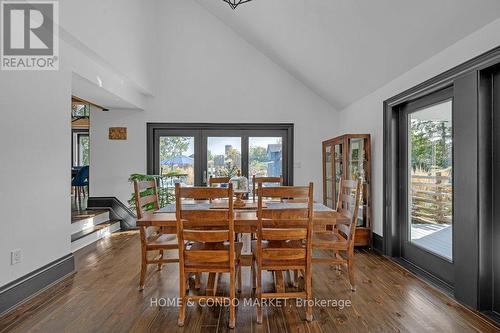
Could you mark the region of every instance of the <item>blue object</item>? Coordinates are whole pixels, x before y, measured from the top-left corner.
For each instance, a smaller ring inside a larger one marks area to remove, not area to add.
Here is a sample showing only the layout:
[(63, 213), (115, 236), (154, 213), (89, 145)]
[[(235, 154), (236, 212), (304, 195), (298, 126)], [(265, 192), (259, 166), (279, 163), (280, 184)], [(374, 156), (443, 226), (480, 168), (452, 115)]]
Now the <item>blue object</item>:
[(180, 156), (175, 156), (171, 158), (166, 160), (162, 160), (160, 164), (163, 165), (173, 166), (174, 165), (191, 165), (194, 163), (194, 159), (193, 158), (182, 155), (178, 155)]
[(89, 175), (89, 166), (84, 166), (80, 168), (75, 176), (72, 180), (72, 186), (88, 186), (89, 184), (89, 179), (88, 181)]

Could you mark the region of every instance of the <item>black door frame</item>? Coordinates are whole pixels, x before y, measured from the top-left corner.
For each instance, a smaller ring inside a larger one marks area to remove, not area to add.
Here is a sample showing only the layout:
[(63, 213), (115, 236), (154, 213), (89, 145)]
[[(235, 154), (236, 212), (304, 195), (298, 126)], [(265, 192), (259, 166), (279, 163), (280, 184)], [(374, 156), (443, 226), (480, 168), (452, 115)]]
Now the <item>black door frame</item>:
[[(448, 87), (453, 87), (454, 99), (454, 198), (453, 206), (454, 224), (454, 288), (450, 291), (457, 300), (475, 309), (486, 311), (491, 310), (491, 297), (487, 297), (492, 282), (491, 265), (488, 261), (491, 241), (491, 202), (491, 164), (491, 109), (486, 106), (491, 103), (491, 98), (483, 87), (487, 82), (482, 73), (489, 68), (500, 63), (500, 46), (384, 101), (383, 106), (384, 138), (383, 220), (384, 226), (383, 253), (399, 261), (401, 253), (398, 224), (400, 199), (400, 184), (398, 174), (399, 112), (403, 104)], [(406, 265), (408, 269), (435, 283), (446, 290), (447, 286), (433, 276), (415, 266)]]
[[(244, 175), (248, 173), (248, 161), (244, 157), (248, 155), (248, 137), (258, 137), (279, 136), (283, 137), (283, 169), (284, 185), (293, 185), (293, 160), (294, 124), (253, 123), (249, 124), (241, 123), (234, 124), (200, 123), (147, 123), (147, 174), (154, 174), (158, 172), (157, 167), (159, 163), (157, 151), (159, 142), (158, 138), (166, 133), (169, 135), (182, 135), (191, 136), (196, 134), (195, 141), (195, 153), (202, 157), (195, 160), (196, 166), (198, 170), (204, 170), (207, 160), (202, 152), (207, 143), (206, 139), (208, 135), (213, 136), (238, 136), (242, 138), (242, 172)], [(205, 185), (202, 173), (195, 177), (195, 185)]]

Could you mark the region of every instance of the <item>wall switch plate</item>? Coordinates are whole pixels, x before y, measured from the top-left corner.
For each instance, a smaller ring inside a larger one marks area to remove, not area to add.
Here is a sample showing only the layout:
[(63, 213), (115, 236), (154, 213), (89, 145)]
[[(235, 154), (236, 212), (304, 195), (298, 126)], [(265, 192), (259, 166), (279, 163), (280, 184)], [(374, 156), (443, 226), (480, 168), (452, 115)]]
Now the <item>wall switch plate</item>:
[(22, 253), (21, 249), (16, 249), (11, 251), (11, 265), (15, 265), (16, 264), (21, 263), (22, 259)]

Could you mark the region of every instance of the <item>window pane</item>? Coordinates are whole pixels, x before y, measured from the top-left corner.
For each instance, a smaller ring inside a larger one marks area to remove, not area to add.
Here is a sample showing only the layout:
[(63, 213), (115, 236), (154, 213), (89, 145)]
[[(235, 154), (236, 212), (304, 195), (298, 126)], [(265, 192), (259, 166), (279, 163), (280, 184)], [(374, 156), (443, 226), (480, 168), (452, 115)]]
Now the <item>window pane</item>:
[(207, 137), (207, 177), (213, 176), (216, 177), (231, 177), (237, 174), (237, 170), (241, 170), (241, 137)]
[(452, 101), (450, 100), (409, 114), (408, 148), (409, 176), (409, 203), (410, 239), (412, 243), (452, 261), (452, 197), (453, 193), (452, 180), (452, 170), (453, 166), (452, 155)]
[(277, 177), (282, 176), (282, 137), (249, 137), (249, 174), (250, 182), (253, 175), (260, 177)]
[(160, 174), (164, 176), (167, 183), (165, 186), (173, 186), (174, 183), (179, 182), (192, 186), (194, 185), (194, 137), (182, 136), (166, 136), (164, 137), (160, 137), (159, 153), (160, 159)]
[(87, 135), (79, 135), (78, 137), (78, 141), (79, 147), (78, 149), (79, 153), (79, 157), (78, 164), (80, 166), (85, 166), (89, 165), (89, 136)]

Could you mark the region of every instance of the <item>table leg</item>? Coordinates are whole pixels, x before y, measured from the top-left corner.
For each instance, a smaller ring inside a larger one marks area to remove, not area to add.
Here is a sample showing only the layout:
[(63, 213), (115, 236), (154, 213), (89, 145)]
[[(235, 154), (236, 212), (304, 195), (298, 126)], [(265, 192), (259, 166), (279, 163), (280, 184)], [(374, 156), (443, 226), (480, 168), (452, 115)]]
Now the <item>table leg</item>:
[(283, 271), (279, 270), (278, 271), (274, 271), (275, 280), (274, 278), (275, 284), (275, 291), (278, 293), (284, 293), (285, 291), (284, 280), (283, 275)]
[(217, 288), (217, 273), (211, 272), (210, 272), (208, 276), (206, 291), (206, 295), (209, 296), (215, 296)]

